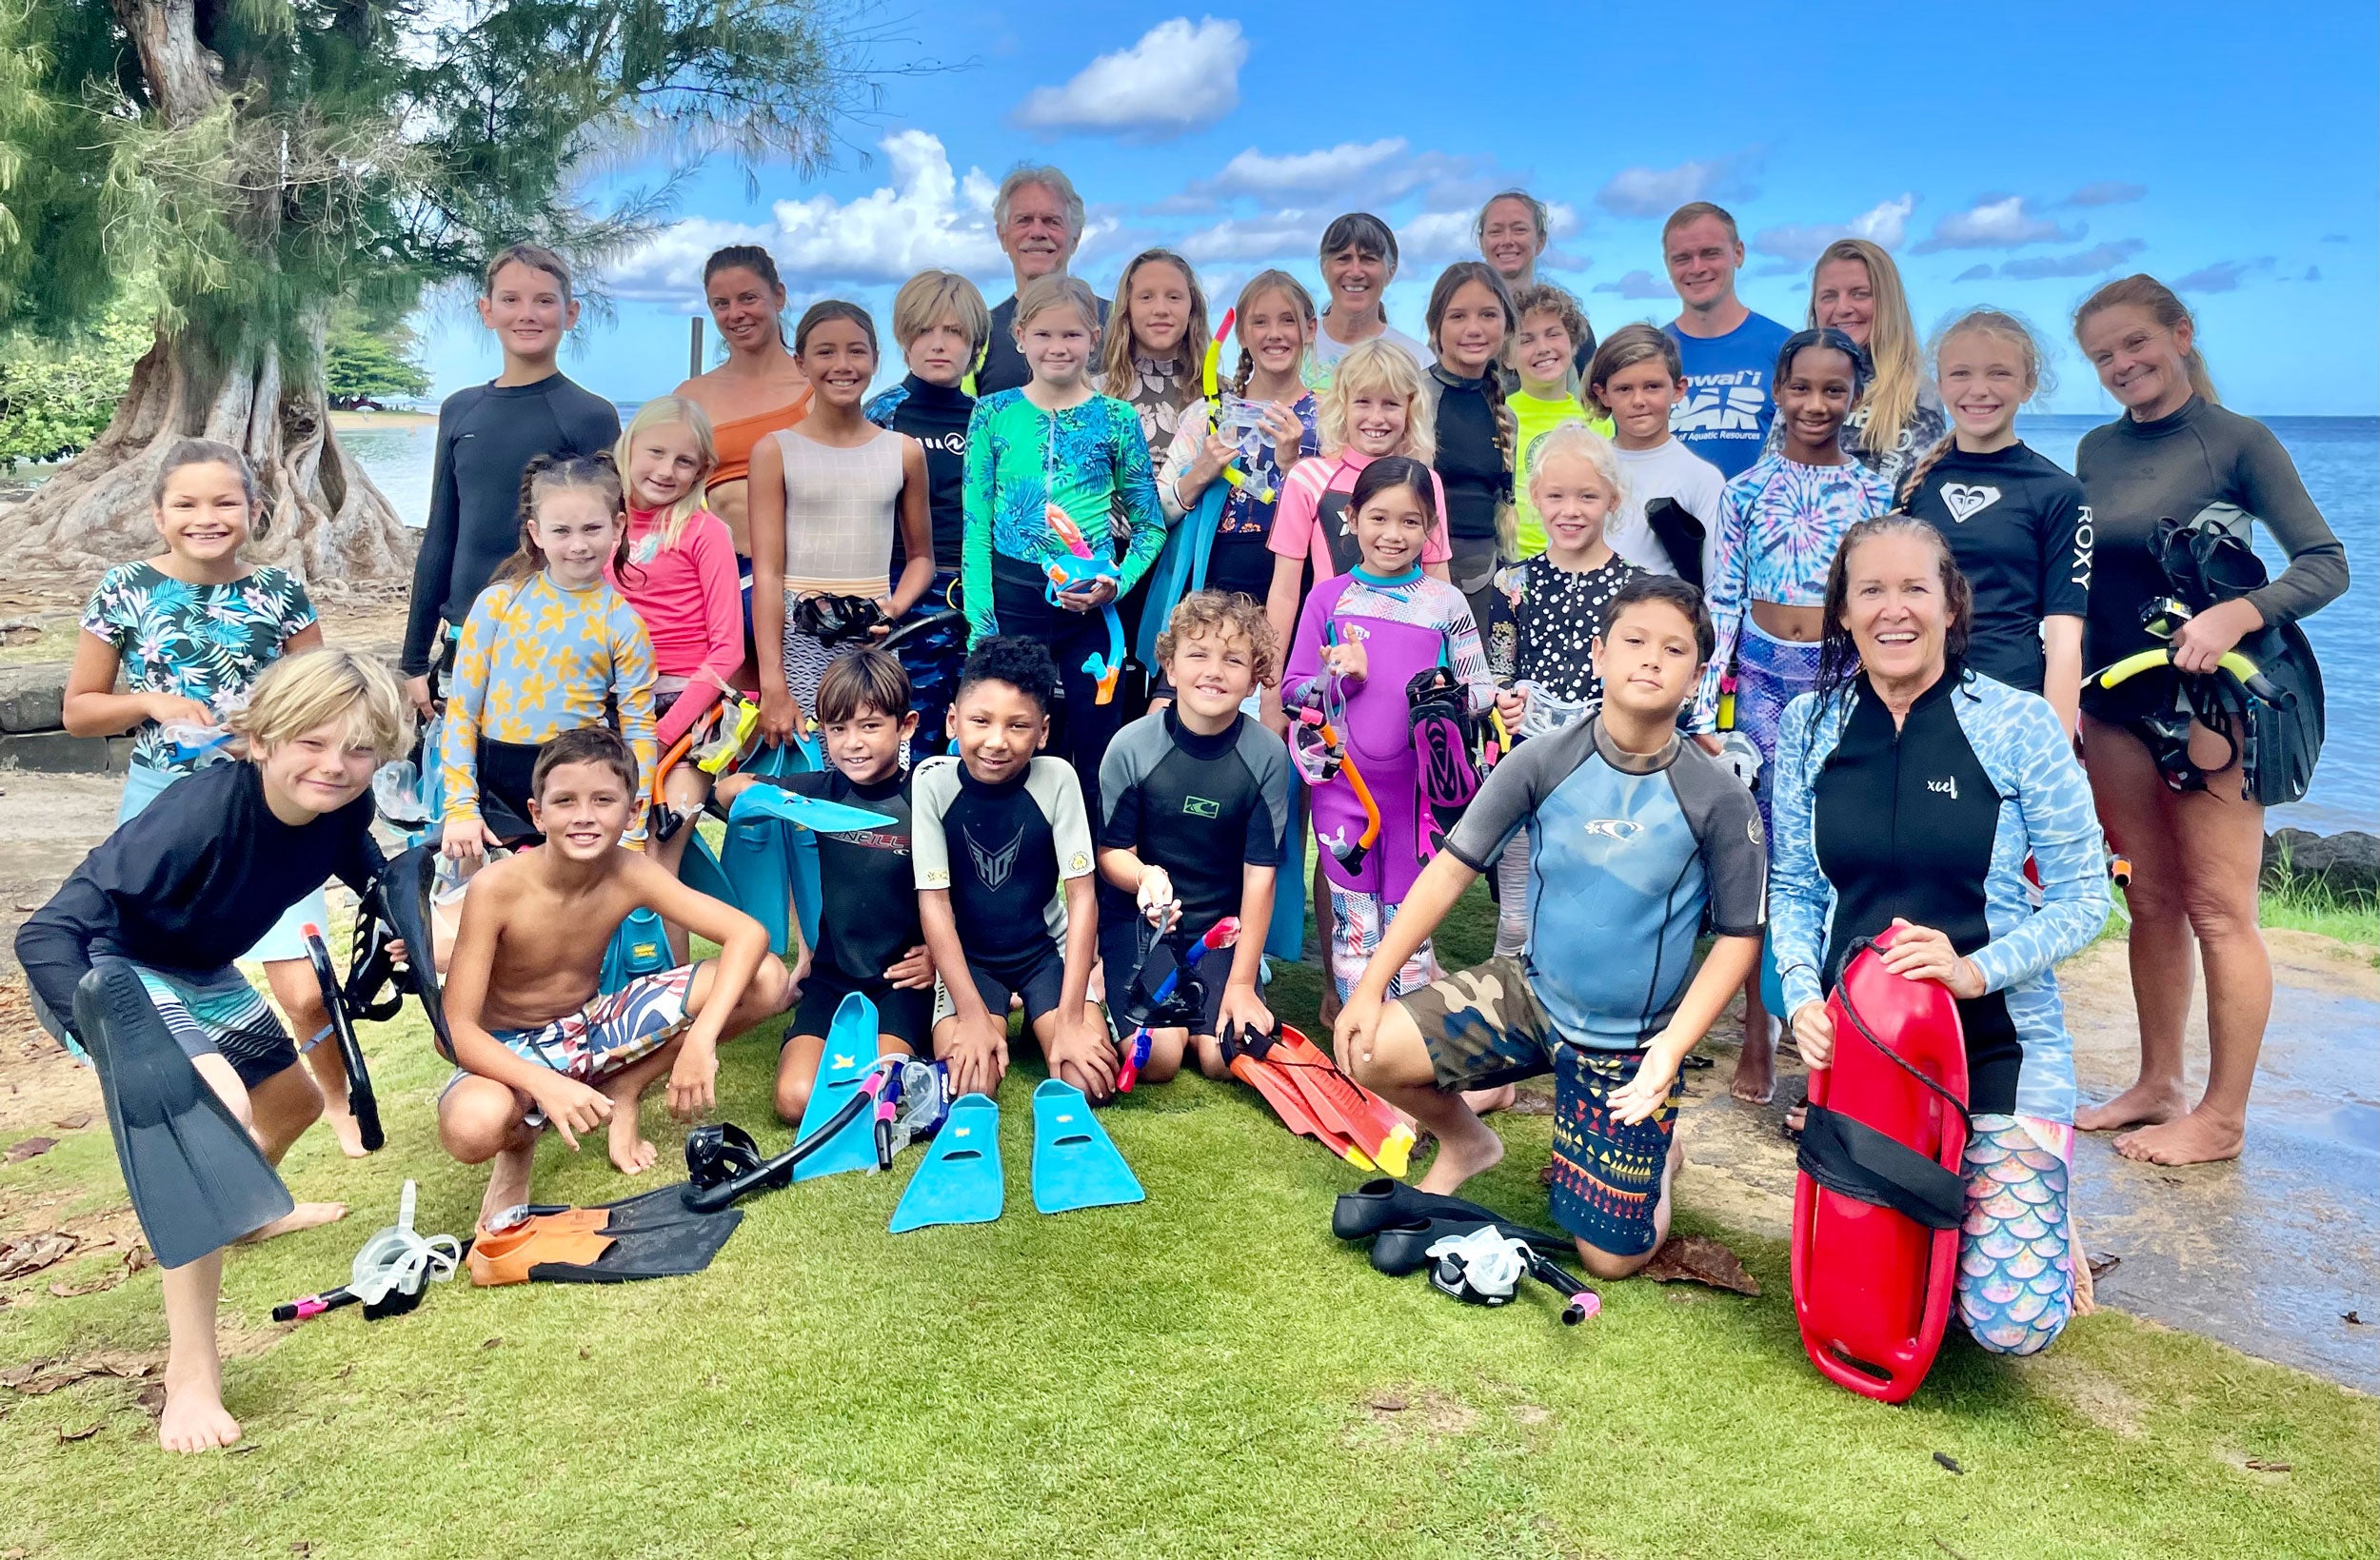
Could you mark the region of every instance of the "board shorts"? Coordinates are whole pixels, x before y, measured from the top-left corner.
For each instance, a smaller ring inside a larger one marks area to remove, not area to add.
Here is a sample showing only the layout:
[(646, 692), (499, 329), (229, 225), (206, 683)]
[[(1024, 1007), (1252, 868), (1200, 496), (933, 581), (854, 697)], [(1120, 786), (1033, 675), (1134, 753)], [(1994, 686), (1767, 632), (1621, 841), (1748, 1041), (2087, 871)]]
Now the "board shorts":
[(298, 1062), (298, 1055), (290, 1037), (261, 994), (234, 968), (228, 966), (208, 974), (164, 971), (136, 963), (132, 966), (173, 1038), (187, 1056), (222, 1056), (248, 1090)]
[(837, 973), (813, 966), (784, 1039), (789, 1042), (795, 1036), (827, 1037), (843, 999), (855, 993), (865, 997), (877, 1008), (879, 1035), (893, 1037), (907, 1046), (913, 1056), (931, 1056), (931, 1033), (937, 990), (894, 987), (883, 979), (856, 983)]
[(1557, 1081), (1550, 1204), (1560, 1226), (1589, 1246), (1616, 1256), (1635, 1256), (1652, 1250), (1656, 1236), (1656, 1216), (1682, 1089), (1682, 1072), (1662, 1104), (1644, 1122), (1621, 1124), (1607, 1110), (1608, 1097), (1635, 1077), (1647, 1054), (1642, 1050), (1594, 1050), (1572, 1043), (1561, 1035), (1534, 993), (1518, 959), (1500, 958), (1439, 980), (1398, 999), (1429, 1048), (1438, 1085), (1448, 1092), (1498, 1086), (1551, 1073)]
[[(1057, 1012), (1063, 993), (1064, 957), (1061, 947), (1053, 941), (1041, 944), (1018, 959), (995, 961), (968, 960), (968, 973), (988, 1012), (1004, 1020), (1012, 995), (1021, 998), (1028, 1030), (1043, 1015)], [(936, 1026), (958, 1014), (943, 982), (937, 977), (932, 1021)]]
[(635, 978), (614, 993), (595, 997), (580, 1011), (529, 1030), (491, 1030), (491, 1037), (525, 1060), (591, 1084), (609, 1078), (664, 1048), (689, 1021), (688, 1003), (696, 965), (690, 964)]
[[(243, 958), (252, 961), (268, 962), (302, 960), (307, 958), (303, 929), (309, 924), (327, 930), (330, 920), (326, 893), (320, 886), (290, 907)], [(125, 786), (115, 821), (118, 825), (142, 813), (182, 775), (135, 763), (126, 772)]]

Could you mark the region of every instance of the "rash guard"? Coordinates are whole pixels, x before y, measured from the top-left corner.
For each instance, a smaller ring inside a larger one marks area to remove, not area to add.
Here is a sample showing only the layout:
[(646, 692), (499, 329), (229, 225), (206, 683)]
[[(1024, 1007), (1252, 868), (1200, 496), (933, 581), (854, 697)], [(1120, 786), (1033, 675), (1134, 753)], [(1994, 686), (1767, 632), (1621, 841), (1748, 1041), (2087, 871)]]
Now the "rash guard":
[(1966, 661), (1978, 671), (2024, 691), (2040, 693), (2046, 673), (2041, 625), (2047, 616), (2083, 617), (2091, 589), (2092, 555), (2092, 513), (2077, 480), (2020, 442), (2001, 450), (1976, 454), (1953, 448), (1928, 471), (1902, 506), (1941, 531), (1973, 592), (1973, 622)]
[[(1899, 726), (1862, 675), (1844, 690), (1797, 697), (1785, 712), (1775, 759), (1773, 944), (1790, 1015), (1825, 997), (1858, 940), (1885, 931), (1895, 917), (1943, 932), (1984, 977), (1986, 995), (1958, 1002), (1969, 1057), (1971, 1110), (2071, 1122), (2075, 1094), (2072, 1048), (2053, 971), (2057, 962), (2086, 947), (2104, 925), (2109, 906), (2100, 838), (2088, 783), (2057, 717), (2046, 701), (1966, 670), (1955, 661), (1914, 702)], [(2024, 869), (2029, 856), (2038, 866), (2042, 900), (2034, 906)]]
[[(963, 388), (931, 385), (912, 374), (867, 404), (864, 415), (875, 425), (915, 437), (924, 449), (928, 480), (929, 504), (937, 571), (956, 572), (961, 566), (964, 529), (963, 482), (968, 425), (976, 401)], [(898, 579), (904, 561), (902, 540), (897, 526), (888, 576)]]
[(1093, 872), (1092, 841), (1075, 770), (1061, 760), (1037, 755), (1017, 779), (996, 785), (975, 779), (955, 755), (926, 759), (916, 771), (912, 819), (915, 886), (920, 891), (945, 890), (970, 962), (997, 968), (1028, 960), (1052, 943), (1063, 944), (1068, 927), (1062, 882)]
[[(1102, 761), (1100, 791), (1103, 815), (1098, 839), (1103, 848), (1132, 850), (1143, 863), (1166, 870), (1182, 908), (1181, 926), (1190, 936), (1201, 936), (1220, 918), (1240, 913), (1245, 866), (1277, 866), (1288, 819), (1290, 773), (1285, 745), (1260, 723), (1240, 715), (1222, 732), (1204, 736), (1185, 729), (1171, 706), (1131, 722), (1112, 741)], [(1101, 880), (1101, 921), (1110, 925), (1130, 921), (1138, 913), (1133, 895)]]

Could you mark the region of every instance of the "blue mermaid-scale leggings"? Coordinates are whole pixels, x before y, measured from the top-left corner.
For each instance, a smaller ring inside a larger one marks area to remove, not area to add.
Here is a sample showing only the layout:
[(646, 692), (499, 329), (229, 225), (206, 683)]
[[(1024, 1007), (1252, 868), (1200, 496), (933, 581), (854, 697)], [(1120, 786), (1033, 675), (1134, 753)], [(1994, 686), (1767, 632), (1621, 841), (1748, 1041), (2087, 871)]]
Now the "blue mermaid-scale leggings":
[(2075, 1292), (2074, 1253), (2069, 1211), (2070, 1164), (2073, 1128), (2031, 1116), (1977, 1114), (1973, 1117), (1965, 1156), (1967, 1211), (1961, 1235), (1955, 1300), (1959, 1319), (1981, 1347), (1993, 1353), (2027, 1355), (2047, 1348), (2073, 1316)]

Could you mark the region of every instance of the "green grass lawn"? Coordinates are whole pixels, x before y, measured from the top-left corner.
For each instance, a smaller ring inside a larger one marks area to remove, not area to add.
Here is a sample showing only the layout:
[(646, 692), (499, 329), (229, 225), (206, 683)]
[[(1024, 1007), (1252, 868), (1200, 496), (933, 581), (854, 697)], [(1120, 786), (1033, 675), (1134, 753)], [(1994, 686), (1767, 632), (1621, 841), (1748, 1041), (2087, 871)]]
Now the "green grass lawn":
[[(0, 1392), (0, 1549), (31, 1556), (958, 1555), (1917, 1556), (2370, 1556), (2380, 1521), (2380, 1419), (2369, 1398), (2111, 1312), (2079, 1320), (2042, 1359), (2009, 1363), (1954, 1341), (1912, 1404), (1886, 1409), (1823, 1383), (1800, 1353), (1782, 1248), (1699, 1222), (1689, 1200), (1680, 1225), (1729, 1238), (1765, 1288), (1758, 1299), (1642, 1281), (1605, 1285), (1602, 1315), (1566, 1331), (1542, 1294), (1491, 1313), (1376, 1274), (1328, 1234), (1330, 1200), (1359, 1175), (1279, 1128), (1248, 1090), (1192, 1078), (1137, 1093), (1104, 1118), (1150, 1193), (1145, 1205), (1040, 1217), (1028, 1196), (1030, 1075), (1010, 1078), (1002, 1096), (1008, 1210), (997, 1224), (889, 1236), (884, 1227), (915, 1159), (882, 1176), (842, 1175), (752, 1200), (744, 1226), (704, 1275), (614, 1288), (442, 1286), (414, 1314), (367, 1325), (354, 1309), (276, 1330), (271, 1305), (340, 1282), (362, 1237), (392, 1217), (400, 1179), (420, 1179), (422, 1228), (466, 1234), (483, 1181), (438, 1152), (428, 1106), (445, 1074), (412, 1017), (367, 1034), (392, 1137), (381, 1155), (351, 1164), (312, 1133), (284, 1167), (298, 1195), (349, 1200), (347, 1224), (234, 1254), (228, 1274), (228, 1401), (248, 1437), (235, 1454), (167, 1458), (128, 1381), (92, 1380), (37, 1398)], [(155, 1273), (80, 1299), (51, 1298), (60, 1268), (5, 1286), (0, 1363), (163, 1343)], [(0, 1199), (65, 1189), (86, 1209), (121, 1199), (109, 1139), (94, 1130), (0, 1174)], [(1503, 1116), (1509, 1158), (1474, 1190), (1517, 1216), (1543, 1223), (1547, 1118)], [(775, 1147), (786, 1136), (769, 1118), (770, 1036), (756, 1034), (724, 1054), (721, 1111)], [(574, 1159), (553, 1141), (540, 1154), (540, 1196), (595, 1202), (628, 1193), (594, 1146)], [(1476, 905), (1447, 942), (1457, 961), (1481, 953), (1489, 929)], [(1285, 1014), (1312, 1018), (1314, 973), (1293, 970), (1279, 990)], [(645, 1121), (672, 1167), (678, 1137), (655, 1101)]]

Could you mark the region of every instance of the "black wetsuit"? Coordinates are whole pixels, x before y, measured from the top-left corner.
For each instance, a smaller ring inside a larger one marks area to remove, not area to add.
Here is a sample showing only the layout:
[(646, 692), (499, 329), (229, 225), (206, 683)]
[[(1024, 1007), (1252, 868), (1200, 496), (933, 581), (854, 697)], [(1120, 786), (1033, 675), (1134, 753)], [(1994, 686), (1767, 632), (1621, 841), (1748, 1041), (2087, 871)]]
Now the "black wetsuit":
[[(928, 476), (929, 507), (937, 570), (955, 573), (961, 568), (964, 530), (963, 480), (967, 431), (975, 402), (962, 388), (931, 385), (911, 374), (869, 404), (865, 415), (876, 425), (917, 438), (923, 447)], [(891, 569), (897, 579), (904, 562), (902, 539), (896, 526)]]
[(896, 1035), (918, 1050), (929, 1037), (931, 990), (892, 988), (883, 973), (923, 940), (918, 916), (911, 848), (910, 778), (906, 771), (877, 784), (863, 786), (832, 768), (823, 771), (760, 778), (787, 791), (881, 813), (897, 820), (886, 827), (816, 834), (820, 886), (819, 939), (791, 1033), (824, 1035), (843, 997), (857, 991), (878, 1007), (881, 1032)]
[(51, 1017), (71, 1030), (74, 990), (95, 956), (115, 955), (170, 974), (205, 977), (232, 967), (294, 906), (334, 875), (361, 895), (376, 880), (385, 862), (370, 834), (374, 806), (368, 794), (306, 825), (292, 826), (274, 817), (266, 800), (261, 771), (250, 761), (216, 763), (175, 782), (153, 804), (111, 833), (18, 932), (14, 947), (33, 991)]
[(1067, 922), (1062, 883), (1093, 871), (1089, 829), (1074, 770), (1062, 760), (1037, 755), (1017, 779), (995, 786), (975, 779), (956, 756), (929, 759), (915, 772), (912, 821), (916, 888), (946, 891), (970, 970), (991, 1012), (1005, 1012), (1008, 994), (1024, 997), (1029, 1019), (1057, 1007)]
[(409, 677), (424, 674), (431, 666), (439, 622), (460, 625), (497, 566), (514, 551), (520, 528), (520, 479), (528, 462), (540, 455), (591, 455), (613, 448), (621, 434), (617, 407), (557, 372), (529, 385), (471, 385), (449, 396), (440, 407), (430, 505), (416, 562), (399, 670)]
[[(2003, 800), (1970, 744), (1954, 707), (1962, 669), (1954, 660), (1940, 679), (1917, 699), (1897, 730), (1891, 713), (1860, 679), (1844, 730), (1813, 783), (1815, 846), (1819, 866), (1837, 895), (1825, 958), (1824, 985), (1837, 982), (1855, 939), (1877, 936), (1896, 918), (1944, 932), (1959, 955), (1971, 954), (1991, 940), (1986, 890)], [(1971, 1109), (1979, 1113), (2011, 1114), (2024, 1053), (2002, 992), (1957, 1001), (1968, 1053)]]
[(2091, 594), (2093, 543), (2092, 514), (2079, 481), (2022, 443), (1990, 453), (1966, 453), (1954, 448), (1930, 469), (1903, 506), (1942, 532), (1973, 592), (1973, 626), (1965, 660), (1978, 671), (2027, 692), (2042, 692), (2046, 671), (2041, 624), (2048, 616), (2084, 617)]

